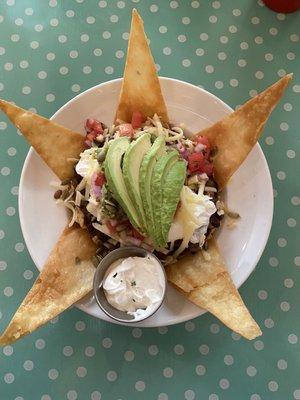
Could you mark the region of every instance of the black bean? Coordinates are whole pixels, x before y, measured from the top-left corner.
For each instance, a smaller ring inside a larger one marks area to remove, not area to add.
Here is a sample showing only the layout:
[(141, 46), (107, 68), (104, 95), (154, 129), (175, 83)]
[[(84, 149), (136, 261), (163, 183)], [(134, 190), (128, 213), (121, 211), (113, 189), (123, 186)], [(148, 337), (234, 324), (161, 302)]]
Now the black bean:
[(218, 228), (220, 225), (220, 220), (217, 214), (216, 213), (214, 214), (210, 217), (210, 223), (213, 227)]
[(57, 190), (54, 194), (54, 198), (57, 199), (59, 199), (60, 198), (62, 194), (62, 190)]

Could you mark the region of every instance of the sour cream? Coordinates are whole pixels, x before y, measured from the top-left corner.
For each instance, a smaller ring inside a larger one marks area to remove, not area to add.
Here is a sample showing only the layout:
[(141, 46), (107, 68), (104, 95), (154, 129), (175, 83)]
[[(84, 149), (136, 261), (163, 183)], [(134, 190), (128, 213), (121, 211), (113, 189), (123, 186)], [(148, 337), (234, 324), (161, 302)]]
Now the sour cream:
[(145, 314), (151, 313), (161, 302), (164, 296), (165, 282), (165, 277), (161, 266), (155, 258), (150, 256), (144, 257), (136, 257), (121, 258), (114, 262), (108, 269), (104, 277), (103, 284), (104, 292), (108, 302), (115, 308), (128, 313), (136, 317), (140, 317)]
[(97, 159), (97, 148), (91, 148), (86, 150), (80, 154), (80, 159), (75, 168), (76, 172), (82, 177), (87, 179), (90, 182), (94, 173), (99, 171), (100, 170), (100, 166)]

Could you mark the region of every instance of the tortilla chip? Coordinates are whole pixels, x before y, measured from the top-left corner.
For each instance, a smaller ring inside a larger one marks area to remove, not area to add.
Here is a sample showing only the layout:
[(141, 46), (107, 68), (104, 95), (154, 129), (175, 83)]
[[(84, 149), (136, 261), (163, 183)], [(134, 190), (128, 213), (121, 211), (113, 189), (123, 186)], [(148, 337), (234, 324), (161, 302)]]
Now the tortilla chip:
[(167, 111), (157, 74), (153, 57), (150, 50), (144, 30), (143, 21), (136, 10), (134, 9), (132, 13), (132, 20), (124, 75), (120, 97), (115, 118), (127, 122), (131, 122), (132, 114), (135, 111), (140, 111), (144, 117), (151, 117), (156, 113), (161, 117), (164, 122), (168, 122), (168, 118)]
[(252, 317), (246, 307), (231, 279), (223, 259), (219, 252), (216, 242), (212, 239), (209, 243), (209, 249), (210, 261), (205, 260), (201, 252), (187, 256), (177, 262), (166, 267), (166, 271), (169, 282), (173, 284), (186, 298), (198, 306), (210, 312), (225, 324), (229, 328), (246, 338), (251, 340), (262, 334), (261, 330)]
[(67, 159), (72, 158), (78, 158), (84, 147), (84, 137), (78, 133), (70, 130), (47, 119), (16, 106), (6, 101), (0, 99), (0, 107), (4, 113), (8, 116), (11, 121), (22, 133), (53, 172), (62, 180), (74, 177), (74, 162)]
[(46, 263), (31, 289), (25, 298), (6, 329), (0, 338), (0, 345), (4, 345), (9, 344), (32, 332), (65, 310), (83, 297), (92, 290), (93, 280), (95, 269), (93, 264), (90, 260), (95, 253), (97, 246), (93, 243), (87, 230), (76, 227), (72, 227), (64, 230), (60, 238), (50, 254)]
[(231, 114), (208, 128), (201, 131), (197, 134), (207, 136), (212, 146), (217, 146), (218, 152), (214, 160), (214, 176), (219, 185), (220, 189), (225, 187), (229, 179), (240, 166), (254, 146), (257, 142), (272, 111), (282, 96), (287, 86), (292, 78), (292, 73), (285, 76), (257, 96), (253, 98)]

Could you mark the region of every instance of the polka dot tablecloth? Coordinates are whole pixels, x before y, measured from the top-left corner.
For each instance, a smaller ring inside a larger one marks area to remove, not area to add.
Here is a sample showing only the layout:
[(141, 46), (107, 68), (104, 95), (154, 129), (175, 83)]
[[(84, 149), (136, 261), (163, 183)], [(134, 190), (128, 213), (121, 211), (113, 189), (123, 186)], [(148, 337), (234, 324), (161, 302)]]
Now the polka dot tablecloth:
[[(251, 97), (288, 72), (294, 72), (294, 79), (283, 99), (267, 124), (261, 144), (269, 164), (274, 186), (275, 210), (272, 230), (266, 249), (255, 271), (241, 289), (241, 293), (263, 330), (263, 336), (252, 342), (241, 339), (208, 314), (187, 323), (158, 329), (144, 329), (115, 326), (93, 318), (74, 308), (64, 313), (46, 326), (17, 343), (0, 349), (0, 399), (11, 400), (132, 400), (136, 399), (175, 400), (184, 399), (225, 400), (300, 399), (300, 313), (299, 191), (300, 63), (300, 12), (288, 15), (277, 14), (264, 7), (261, 0), (178, 1), (158, 0), (63, 0), (2, 0), (0, 11), (0, 96), (48, 117), (75, 95), (96, 84), (122, 75), (127, 44), (131, 9), (137, 6), (144, 19), (159, 72), (162, 76), (178, 78), (203, 87), (234, 107)], [(0, 114), (0, 329), (4, 328), (36, 277), (37, 271), (26, 249), (19, 224), (17, 200), (20, 174), (28, 146), (2, 114)]]

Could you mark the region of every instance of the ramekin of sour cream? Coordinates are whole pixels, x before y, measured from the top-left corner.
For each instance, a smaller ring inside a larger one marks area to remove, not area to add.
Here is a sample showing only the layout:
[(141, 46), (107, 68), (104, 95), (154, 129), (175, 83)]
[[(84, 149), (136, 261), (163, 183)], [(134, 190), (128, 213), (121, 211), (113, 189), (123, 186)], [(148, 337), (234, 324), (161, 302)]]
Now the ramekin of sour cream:
[(103, 258), (97, 268), (94, 279), (94, 293), (96, 301), (102, 310), (113, 319), (122, 322), (137, 322), (147, 318), (156, 312), (162, 303), (166, 292), (166, 278), (164, 269), (159, 260), (151, 253), (143, 249), (135, 247), (123, 247), (113, 251)]

